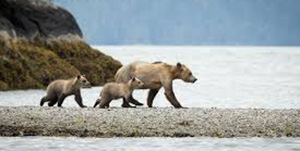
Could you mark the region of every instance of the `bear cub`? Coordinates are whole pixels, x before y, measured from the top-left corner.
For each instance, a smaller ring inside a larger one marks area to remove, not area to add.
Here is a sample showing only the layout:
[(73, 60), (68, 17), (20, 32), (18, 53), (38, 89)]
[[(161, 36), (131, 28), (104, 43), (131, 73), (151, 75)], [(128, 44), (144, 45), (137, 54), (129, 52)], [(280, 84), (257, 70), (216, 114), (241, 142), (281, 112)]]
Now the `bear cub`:
[(40, 106), (44, 106), (42, 105), (46, 102), (48, 102), (48, 106), (53, 106), (57, 103), (58, 103), (58, 107), (61, 107), (63, 102), (65, 98), (71, 95), (75, 95), (75, 100), (80, 107), (85, 107), (87, 106), (83, 105), (82, 100), (80, 89), (82, 87), (86, 87), (84, 88), (91, 87), (91, 85), (89, 81), (88, 81), (84, 75), (77, 75), (79, 76), (69, 79), (65, 80), (59, 79), (61, 80), (56, 80), (50, 83), (47, 88), (47, 95), (42, 98), (40, 102)]
[(133, 77), (126, 83), (109, 83), (105, 84), (101, 92), (99, 97), (96, 101), (95, 105), (93, 106), (95, 107), (99, 104), (100, 104), (99, 107), (102, 108), (109, 107), (109, 103), (113, 100), (119, 99), (121, 98), (125, 99), (125, 101), (129, 102), (129, 97), (131, 96), (134, 89), (140, 88), (144, 86), (144, 83), (139, 79), (135, 77)]

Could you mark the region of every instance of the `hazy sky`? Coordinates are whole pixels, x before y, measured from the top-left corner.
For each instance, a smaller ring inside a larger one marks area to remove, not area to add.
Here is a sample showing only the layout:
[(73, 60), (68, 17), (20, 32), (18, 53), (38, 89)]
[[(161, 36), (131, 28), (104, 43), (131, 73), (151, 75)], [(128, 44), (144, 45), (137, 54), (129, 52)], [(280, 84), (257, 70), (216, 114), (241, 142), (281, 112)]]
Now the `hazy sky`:
[(67, 9), (74, 15), (86, 38), (90, 44), (97, 45), (272, 45), (295, 46), (300, 46), (300, 0), (54, 0), (55, 3)]

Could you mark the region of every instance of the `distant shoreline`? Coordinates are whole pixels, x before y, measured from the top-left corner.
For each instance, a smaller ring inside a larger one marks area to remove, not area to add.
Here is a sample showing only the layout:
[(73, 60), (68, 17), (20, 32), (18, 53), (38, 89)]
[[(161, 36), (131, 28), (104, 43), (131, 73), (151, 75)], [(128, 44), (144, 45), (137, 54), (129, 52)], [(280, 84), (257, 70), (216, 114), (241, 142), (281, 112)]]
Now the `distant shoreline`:
[(300, 109), (228, 109), (206, 108), (175, 109), (173, 108), (136, 108), (132, 109), (116, 108), (105, 109), (93, 108), (68, 108), (28, 106), (10, 107), (0, 106), (0, 136), (67, 136), (90, 137), (199, 137), (203, 136), (227, 138), (232, 137), (300, 137)]

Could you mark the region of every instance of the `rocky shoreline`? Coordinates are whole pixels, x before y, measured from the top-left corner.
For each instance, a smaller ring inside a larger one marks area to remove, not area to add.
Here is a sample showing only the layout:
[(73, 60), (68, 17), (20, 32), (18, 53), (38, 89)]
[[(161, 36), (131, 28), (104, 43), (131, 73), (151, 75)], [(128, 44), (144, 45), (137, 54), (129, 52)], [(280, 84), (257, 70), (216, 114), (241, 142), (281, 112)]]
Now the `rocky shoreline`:
[(27, 106), (13, 107), (0, 107), (0, 136), (67, 136), (90, 137), (198, 137), (202, 136), (217, 137), (300, 137), (300, 109), (228, 109), (206, 108), (175, 109), (173, 108), (136, 108), (132, 109), (116, 108), (105, 109), (93, 108), (67, 108)]

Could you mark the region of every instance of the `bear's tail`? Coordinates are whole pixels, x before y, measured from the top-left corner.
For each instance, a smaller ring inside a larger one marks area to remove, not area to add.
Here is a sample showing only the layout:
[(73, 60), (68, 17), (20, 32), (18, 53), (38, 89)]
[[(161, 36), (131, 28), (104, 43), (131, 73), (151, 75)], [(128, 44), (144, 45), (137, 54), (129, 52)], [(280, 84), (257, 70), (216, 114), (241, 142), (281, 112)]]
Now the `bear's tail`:
[(94, 105), (94, 109), (101, 101), (101, 100), (102, 99), (98, 98), (95, 103)]

